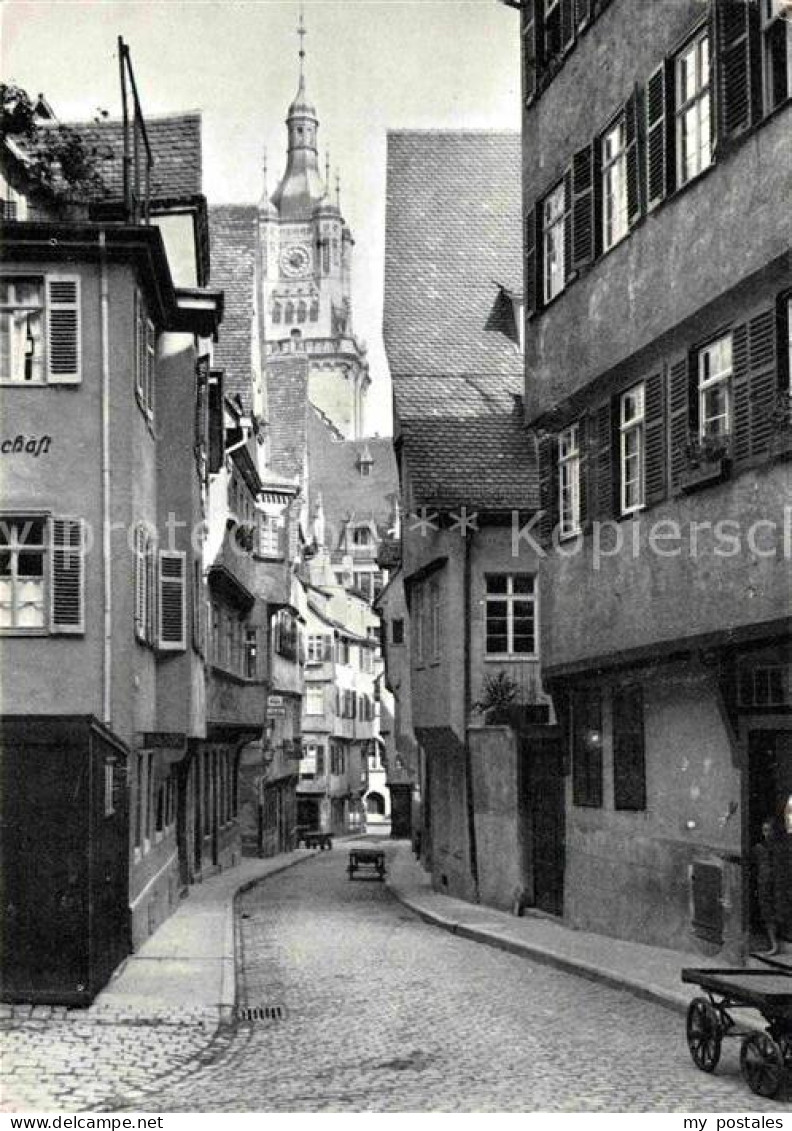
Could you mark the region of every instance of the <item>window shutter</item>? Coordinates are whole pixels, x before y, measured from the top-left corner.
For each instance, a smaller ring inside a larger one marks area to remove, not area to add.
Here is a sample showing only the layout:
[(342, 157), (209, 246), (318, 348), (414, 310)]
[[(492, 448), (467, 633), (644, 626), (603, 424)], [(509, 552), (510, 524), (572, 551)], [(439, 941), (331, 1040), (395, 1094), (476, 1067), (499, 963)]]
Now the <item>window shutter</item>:
[(590, 420), (589, 415), (585, 415), (580, 418), (578, 426), (579, 462), (579, 520), (581, 530), (586, 530), (590, 518), (589, 483), (589, 442)]
[(737, 135), (750, 128), (756, 119), (760, 104), (759, 16), (758, 5), (741, 0), (715, 0), (716, 85), (715, 90), (718, 123), (720, 136), (725, 139)]
[(561, 32), (561, 46), (564, 51), (568, 50), (572, 45), (574, 41), (575, 23), (575, 5), (574, 0), (560, 0), (561, 6), (560, 16)]
[(134, 534), (134, 549), (135, 591), (134, 622), (135, 634), (138, 639), (145, 639), (146, 627), (146, 571), (145, 552), (146, 548), (143, 529), (137, 525)]
[(612, 405), (610, 399), (595, 410), (592, 420), (590, 455), (590, 473), (591, 493), (590, 506), (592, 517), (601, 521), (613, 518), (616, 487), (614, 479), (612, 461), (612, 446), (613, 418)]
[(134, 299), (134, 355), (135, 377), (135, 391), (139, 402), (143, 403), (144, 395), (145, 334), (145, 321), (143, 303), (140, 292), (136, 289)]
[(751, 456), (759, 456), (768, 450), (772, 427), (772, 416), (776, 402), (778, 383), (777, 344), (775, 311), (771, 308), (753, 317), (748, 324), (750, 429)]
[(185, 574), (186, 562), (186, 553), (179, 551), (159, 551), (159, 635), (158, 645), (161, 650), (186, 650)]
[(545, 434), (539, 438), (539, 498), (541, 513), (538, 529), (540, 542), (546, 548), (552, 547), (554, 530), (557, 524), (558, 506), (558, 444), (555, 435)]
[(666, 65), (663, 64), (653, 72), (648, 81), (646, 91), (646, 190), (647, 212), (651, 210), (665, 198), (666, 190)]
[(209, 473), (214, 474), (223, 467), (224, 449), (223, 388), (223, 376), (222, 371), (211, 371), (208, 396), (209, 432)]
[(536, 15), (534, 0), (527, 0), (522, 6), (521, 14), (522, 20), (522, 60), (523, 82), (523, 97), (527, 106), (535, 97), (538, 73), (538, 51), (537, 32), (538, 22)]
[(564, 173), (564, 253), (565, 277), (568, 282), (574, 274), (573, 263), (573, 222), (572, 209), (573, 201), (572, 178), (572, 171), (571, 167)]
[(75, 384), (81, 382), (81, 351), (80, 278), (75, 276), (51, 276), (47, 276), (47, 339), (48, 343), (47, 360), (48, 382), (53, 383)]
[(574, 6), (575, 16), (575, 23), (578, 33), (586, 27), (589, 21), (591, 12), (592, 0), (575, 0)]
[(84, 612), (84, 572), (85, 540), (83, 519), (58, 517), (52, 519), (51, 571), (51, 632), (62, 634), (81, 634), (85, 633)]
[(626, 150), (625, 156), (627, 189), (628, 223), (631, 228), (642, 218), (642, 202), (641, 153), (642, 145), (640, 118), (641, 94), (637, 88), (626, 102), (624, 114), (625, 118)]
[(594, 205), (594, 146), (590, 145), (575, 154), (572, 164), (572, 218), (573, 244), (572, 265), (575, 270), (591, 265), (594, 258), (594, 230), (595, 226)]
[(669, 440), (672, 488), (676, 489), (685, 464), (687, 444), (691, 428), (691, 415), (693, 402), (697, 403), (696, 398), (691, 396), (690, 360), (687, 355), (670, 364), (668, 381), (669, 391), (668, 395), (669, 405)]
[(612, 702), (613, 735), (614, 808), (618, 810), (643, 811), (646, 807), (646, 775), (645, 766), (643, 693), (641, 687), (629, 687), (614, 690)]
[(664, 499), (666, 492), (666, 438), (664, 404), (664, 373), (660, 371), (647, 378), (645, 382), (645, 498), (647, 506), (652, 506)]
[(525, 313), (527, 318), (535, 313), (538, 305), (539, 283), (540, 276), (537, 249), (537, 208), (532, 208), (526, 215), (524, 221), (524, 240), (525, 274), (524, 282), (525, 296)]

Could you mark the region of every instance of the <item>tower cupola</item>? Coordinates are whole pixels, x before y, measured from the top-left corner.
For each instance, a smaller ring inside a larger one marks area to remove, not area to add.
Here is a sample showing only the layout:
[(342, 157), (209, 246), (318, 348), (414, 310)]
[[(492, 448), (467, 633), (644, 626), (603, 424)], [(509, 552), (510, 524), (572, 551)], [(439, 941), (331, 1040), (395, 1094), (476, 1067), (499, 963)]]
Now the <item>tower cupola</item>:
[(272, 198), (272, 202), (278, 210), (281, 220), (301, 220), (310, 219), (314, 208), (324, 197), (326, 191), (318, 166), (317, 132), (319, 124), (315, 108), (307, 96), (304, 69), (305, 52), (304, 39), (306, 32), (301, 13), (298, 31), (300, 38), (300, 73), (297, 93), (289, 108), (286, 121), (288, 137), (287, 166), (283, 177)]

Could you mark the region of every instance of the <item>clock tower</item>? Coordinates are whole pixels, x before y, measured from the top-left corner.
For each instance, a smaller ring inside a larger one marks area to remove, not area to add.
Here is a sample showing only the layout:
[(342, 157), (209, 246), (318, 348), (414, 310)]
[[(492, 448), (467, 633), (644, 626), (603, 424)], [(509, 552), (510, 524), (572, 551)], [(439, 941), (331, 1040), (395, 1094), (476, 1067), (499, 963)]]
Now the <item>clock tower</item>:
[(259, 207), (259, 227), (262, 255), (262, 288), (261, 303), (268, 356), (302, 350), (309, 356), (309, 398), (346, 439), (355, 439), (364, 434), (365, 403), (370, 381), (365, 350), (352, 331), (351, 258), (354, 240), (340, 210), (340, 188), (337, 176), (335, 198), (331, 195), (329, 157), (322, 177), (319, 167), (317, 142), (318, 120), (314, 106), (307, 96), (304, 68), (304, 25), (300, 17), (300, 73), (297, 93), (289, 108), (286, 120), (288, 142), (285, 171), (271, 198), (268, 191), (265, 162), (263, 195)]

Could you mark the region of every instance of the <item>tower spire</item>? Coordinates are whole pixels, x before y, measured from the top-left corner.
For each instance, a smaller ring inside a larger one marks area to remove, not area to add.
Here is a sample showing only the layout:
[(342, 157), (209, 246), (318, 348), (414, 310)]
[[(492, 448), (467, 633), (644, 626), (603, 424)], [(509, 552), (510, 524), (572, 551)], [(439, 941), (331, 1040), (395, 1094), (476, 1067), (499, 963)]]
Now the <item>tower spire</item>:
[(305, 27), (304, 14), (304, 4), (300, 3), (299, 18), (297, 32), (300, 44), (298, 53), (299, 61), (299, 71), (301, 85), (304, 80), (304, 63), (306, 55), (305, 46), (305, 37), (308, 33)]

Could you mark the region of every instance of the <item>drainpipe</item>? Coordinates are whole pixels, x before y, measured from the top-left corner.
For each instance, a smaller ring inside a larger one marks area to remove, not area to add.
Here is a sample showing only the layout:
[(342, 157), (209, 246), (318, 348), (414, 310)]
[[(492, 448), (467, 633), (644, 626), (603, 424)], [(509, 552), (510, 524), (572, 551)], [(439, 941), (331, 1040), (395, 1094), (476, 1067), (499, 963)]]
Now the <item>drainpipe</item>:
[(471, 574), (471, 551), (472, 535), (466, 533), (464, 539), (464, 626), (464, 749), (466, 794), (469, 846), (470, 869), (475, 891), (475, 899), (479, 898), (479, 884), (475, 822), (475, 807), (472, 759), (469, 736), (468, 725), (472, 704), (471, 681), (471, 596), (472, 589)]
[(110, 514), (110, 468), (109, 413), (110, 372), (109, 357), (109, 290), (105, 230), (99, 230), (100, 261), (101, 409), (101, 469), (102, 491), (103, 555), (104, 628), (103, 667), (103, 722), (109, 726), (111, 722), (112, 610), (112, 583), (111, 568), (112, 558)]

